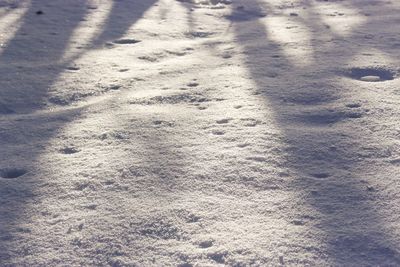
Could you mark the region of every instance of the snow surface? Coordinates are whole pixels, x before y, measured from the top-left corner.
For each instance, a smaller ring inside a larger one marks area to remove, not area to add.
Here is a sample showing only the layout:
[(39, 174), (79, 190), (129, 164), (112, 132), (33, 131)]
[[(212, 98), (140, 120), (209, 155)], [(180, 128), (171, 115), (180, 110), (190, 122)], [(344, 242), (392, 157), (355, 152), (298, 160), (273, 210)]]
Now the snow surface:
[(0, 266), (372, 266), (400, 266), (400, 58), (400, 0), (178, 0), (0, 0)]

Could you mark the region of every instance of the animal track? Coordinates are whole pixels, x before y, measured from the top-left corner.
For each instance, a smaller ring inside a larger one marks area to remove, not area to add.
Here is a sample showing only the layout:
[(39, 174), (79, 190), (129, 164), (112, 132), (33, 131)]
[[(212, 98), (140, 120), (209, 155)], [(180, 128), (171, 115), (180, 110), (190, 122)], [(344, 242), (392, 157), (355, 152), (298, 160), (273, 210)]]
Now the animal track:
[(109, 86), (108, 89), (111, 90), (119, 90), (121, 87), (122, 86), (117, 84), (113, 84)]
[(397, 71), (394, 70), (386, 67), (370, 67), (360, 68), (356, 67), (358, 68), (352, 68), (345, 72), (345, 74), (347, 77), (362, 81), (369, 82), (380, 82), (389, 80), (393, 80), (397, 75)]
[(61, 153), (66, 154), (74, 154), (78, 152), (79, 152), (79, 150), (73, 147), (66, 147), (62, 149), (60, 149), (60, 151)]
[(226, 133), (224, 131), (220, 130), (212, 130), (212, 134), (217, 135), (223, 135)]
[(205, 240), (207, 241), (203, 241), (199, 243), (199, 247), (202, 248), (208, 248), (212, 246), (213, 246), (213, 240)]
[(76, 66), (70, 66), (65, 69), (69, 70), (74, 71), (80, 70), (80, 68)]
[(186, 85), (189, 87), (196, 87), (200, 84), (196, 82), (195, 82), (191, 82)]
[(347, 106), (345, 107), (352, 108), (360, 108), (361, 106), (361, 104), (357, 103), (350, 103), (345, 105)]
[(27, 173), (27, 170), (19, 168), (3, 168), (5, 169), (0, 169), (0, 177), (6, 179), (12, 179), (17, 178), (21, 176), (22, 176)]
[(166, 53), (177, 56), (183, 56), (189, 54), (186, 52), (174, 51), (166, 50)]
[(114, 40), (113, 43), (118, 44), (135, 44), (142, 41), (134, 39), (117, 39), (119, 40)]
[(225, 124), (229, 123), (232, 119), (231, 119), (225, 118), (227, 119), (221, 119), (216, 121), (217, 124)]
[(304, 225), (306, 223), (304, 221), (298, 220), (295, 220), (291, 221), (292, 224), (298, 226)]
[(360, 112), (353, 112), (349, 113), (346, 113), (347, 118), (361, 118), (363, 114)]
[(222, 53), (221, 57), (225, 59), (227, 59), (232, 58), (232, 54), (229, 52), (226, 52)]
[(273, 71), (269, 72), (265, 74), (267, 78), (268, 77), (271, 78), (275, 78), (279, 76), (280, 75), (276, 72), (271, 72)]

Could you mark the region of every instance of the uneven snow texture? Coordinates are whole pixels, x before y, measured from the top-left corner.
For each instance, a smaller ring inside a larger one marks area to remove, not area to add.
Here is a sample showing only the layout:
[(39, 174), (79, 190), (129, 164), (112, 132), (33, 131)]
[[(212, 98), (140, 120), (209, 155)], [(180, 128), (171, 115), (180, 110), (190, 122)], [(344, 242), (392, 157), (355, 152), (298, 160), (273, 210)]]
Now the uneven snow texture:
[(389, 266), (400, 266), (400, 50), (400, 0), (161, 0), (0, 0), (0, 266)]

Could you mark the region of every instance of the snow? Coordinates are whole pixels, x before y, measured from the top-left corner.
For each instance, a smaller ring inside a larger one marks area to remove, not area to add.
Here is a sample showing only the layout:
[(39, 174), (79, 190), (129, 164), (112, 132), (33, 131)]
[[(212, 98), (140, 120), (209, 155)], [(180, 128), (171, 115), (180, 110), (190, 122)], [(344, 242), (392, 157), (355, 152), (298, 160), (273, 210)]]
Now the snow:
[(343, 266), (400, 266), (400, 140), (399, 17), (400, 5), (399, 1), (363, 0), (114, 0), (2, 0), (0, 4), (0, 118), (0, 266)]

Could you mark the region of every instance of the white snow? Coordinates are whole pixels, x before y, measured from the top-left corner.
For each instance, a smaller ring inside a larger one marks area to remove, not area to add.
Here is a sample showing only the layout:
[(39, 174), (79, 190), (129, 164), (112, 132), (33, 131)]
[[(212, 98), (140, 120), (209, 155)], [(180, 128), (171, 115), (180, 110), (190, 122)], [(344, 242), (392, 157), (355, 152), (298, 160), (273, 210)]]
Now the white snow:
[(0, 266), (380, 266), (396, 266), (400, 265), (400, 56), (400, 2), (375, 0), (90, 0), (2, 0), (0, 6)]

